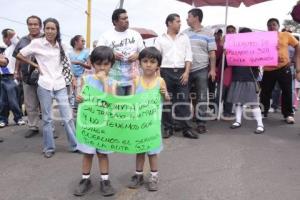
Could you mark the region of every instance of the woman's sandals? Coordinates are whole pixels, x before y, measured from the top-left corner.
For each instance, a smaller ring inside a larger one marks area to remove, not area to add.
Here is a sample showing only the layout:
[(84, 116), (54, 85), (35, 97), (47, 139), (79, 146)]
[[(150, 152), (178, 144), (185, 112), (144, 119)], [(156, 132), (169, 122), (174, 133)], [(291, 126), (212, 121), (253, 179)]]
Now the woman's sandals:
[[(263, 126), (258, 126), (254, 132), (256, 134), (261, 134), (265, 132), (265, 130)], [(229, 127), (232, 129), (236, 129), (241, 127), (241, 123), (237, 122), (235, 122)]]
[(254, 132), (256, 134), (262, 134), (265, 130), (263, 126), (258, 126)]
[(241, 123), (237, 122), (235, 122), (229, 127), (232, 129), (240, 128), (241, 127)]

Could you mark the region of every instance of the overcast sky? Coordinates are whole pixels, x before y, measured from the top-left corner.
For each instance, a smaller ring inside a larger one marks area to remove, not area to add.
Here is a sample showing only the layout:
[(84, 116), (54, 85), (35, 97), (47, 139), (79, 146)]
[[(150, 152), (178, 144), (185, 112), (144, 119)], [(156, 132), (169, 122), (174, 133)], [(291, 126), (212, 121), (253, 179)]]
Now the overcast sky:
[[(85, 36), (86, 30), (86, 16), (85, 12), (88, 0), (0, 0), (1, 5), (0, 22), (0, 30), (7, 28), (12, 28), (16, 30), (20, 36), (27, 35), (26, 18), (31, 15), (39, 15), (43, 20), (49, 17), (53, 17), (59, 20), (64, 42), (69, 43), (70, 38), (78, 33)], [(166, 30), (164, 22), (167, 15), (171, 13), (176, 13), (180, 14), (182, 21), (182, 30), (187, 28), (186, 22), (187, 12), (193, 6), (174, 0), (125, 0), (124, 7), (128, 12), (131, 27), (143, 27), (153, 29), (159, 34)], [(286, 19), (291, 19), (289, 13), (297, 0), (274, 0), (248, 7), (242, 6), (238, 8), (229, 8), (228, 23), (238, 26), (246, 26), (252, 28), (266, 30), (266, 22), (268, 18), (274, 17), (279, 19), (281, 23)], [(119, 0), (92, 0), (92, 40), (96, 39), (107, 29), (112, 28), (111, 15), (114, 9), (118, 7)], [(206, 25), (224, 24), (225, 18), (225, 7), (203, 7), (204, 17), (203, 24)]]

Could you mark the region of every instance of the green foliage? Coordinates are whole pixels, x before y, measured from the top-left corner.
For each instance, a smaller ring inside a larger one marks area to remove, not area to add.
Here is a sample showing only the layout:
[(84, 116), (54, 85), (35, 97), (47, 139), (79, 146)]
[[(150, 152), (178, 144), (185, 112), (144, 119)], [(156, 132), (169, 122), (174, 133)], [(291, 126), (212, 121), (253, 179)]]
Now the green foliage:
[(284, 27), (290, 28), (293, 32), (300, 33), (300, 24), (296, 22), (293, 20), (286, 20), (288, 19), (284, 20), (284, 24), (283, 22)]

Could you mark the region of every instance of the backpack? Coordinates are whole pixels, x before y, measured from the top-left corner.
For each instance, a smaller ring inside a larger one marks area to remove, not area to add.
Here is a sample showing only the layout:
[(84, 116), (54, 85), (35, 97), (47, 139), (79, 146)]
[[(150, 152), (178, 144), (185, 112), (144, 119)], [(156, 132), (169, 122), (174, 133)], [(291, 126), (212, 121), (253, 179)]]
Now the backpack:
[(295, 22), (300, 23), (300, 1), (298, 1), (298, 3), (294, 6), (292, 10), (291, 15), (294, 21), (297, 21)]

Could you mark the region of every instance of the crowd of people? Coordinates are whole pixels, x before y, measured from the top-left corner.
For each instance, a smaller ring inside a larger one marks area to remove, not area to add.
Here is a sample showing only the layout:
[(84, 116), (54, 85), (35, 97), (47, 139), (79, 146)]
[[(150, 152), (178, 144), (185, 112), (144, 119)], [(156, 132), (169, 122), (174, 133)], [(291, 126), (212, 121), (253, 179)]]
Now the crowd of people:
[[(287, 31), (279, 31), (280, 24), (278, 20), (274, 18), (269, 19), (267, 23), (268, 31), (278, 31), (278, 66), (252, 66), (244, 67), (227, 65), (226, 59), (221, 58), (227, 54), (224, 48), (225, 38), (221, 29), (215, 30), (202, 26), (203, 12), (198, 8), (193, 8), (187, 14), (188, 29), (181, 31), (181, 19), (179, 15), (174, 13), (168, 15), (165, 22), (166, 32), (155, 39), (153, 47), (145, 47), (141, 34), (129, 28), (128, 15), (126, 9), (116, 9), (112, 15), (112, 21), (114, 28), (103, 33), (95, 43), (95, 47), (91, 52), (85, 48), (85, 38), (80, 35), (75, 35), (70, 42), (72, 48), (70, 52), (62, 42), (59, 22), (53, 18), (49, 18), (43, 21), (37, 16), (29, 16), (26, 21), (29, 34), (19, 39), (13, 29), (9, 28), (2, 31), (3, 40), (7, 47), (3, 54), (0, 54), (0, 128), (8, 126), (10, 110), (14, 116), (14, 120), (17, 125), (27, 125), (28, 129), (24, 136), (29, 139), (39, 133), (39, 122), (42, 117), (43, 153), (45, 158), (51, 158), (55, 153), (54, 128), (52, 115), (54, 98), (57, 102), (63, 124), (69, 144), (69, 152), (81, 152), (83, 156), (82, 167), (82, 177), (74, 192), (75, 196), (81, 196), (87, 193), (92, 186), (90, 177), (93, 155), (97, 155), (99, 161), (100, 179), (100, 189), (103, 196), (110, 196), (116, 193), (109, 179), (109, 154), (114, 152), (92, 147), (78, 142), (75, 135), (76, 126), (74, 122), (76, 116), (78, 104), (85, 101), (80, 92), (84, 84), (90, 84), (99, 91), (121, 96), (138, 94), (154, 88), (159, 89), (163, 99), (162, 128), (162, 137), (166, 139), (171, 137), (176, 132), (181, 132), (184, 137), (192, 139), (198, 139), (199, 135), (208, 131), (206, 122), (211, 119), (211, 112), (223, 111), (223, 119), (228, 118), (234, 120), (230, 128), (235, 129), (241, 127), (244, 108), (250, 108), (257, 123), (254, 133), (261, 134), (265, 131), (262, 117), (268, 117), (271, 97), (275, 84), (279, 85), (279, 95), (272, 100), (273, 104), (281, 101), (281, 110), (286, 123), (293, 124), (297, 98), (292, 95), (298, 94), (293, 83), (300, 79), (300, 60), (299, 41)], [(136, 168), (128, 186), (134, 190), (144, 184), (144, 172), (145, 154), (149, 156), (150, 174), (148, 185), (149, 192), (158, 190), (158, 155), (163, 147), (161, 143), (161, 146), (148, 152), (136, 154)], [(230, 25), (226, 27), (226, 34), (231, 34), (251, 32), (250, 28), (242, 28), (238, 32), (234, 26)], [(66, 79), (63, 70), (67, 61), (73, 76), (71, 84)], [(26, 123), (23, 119), (23, 101), (27, 118)], [(224, 80), (221, 84), (221, 70), (224, 66)], [(223, 108), (219, 110), (219, 95), (223, 103)], [(220, 86), (224, 86), (223, 95), (219, 91)]]

